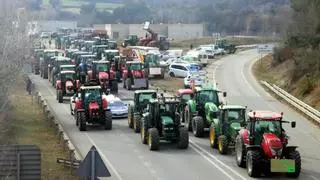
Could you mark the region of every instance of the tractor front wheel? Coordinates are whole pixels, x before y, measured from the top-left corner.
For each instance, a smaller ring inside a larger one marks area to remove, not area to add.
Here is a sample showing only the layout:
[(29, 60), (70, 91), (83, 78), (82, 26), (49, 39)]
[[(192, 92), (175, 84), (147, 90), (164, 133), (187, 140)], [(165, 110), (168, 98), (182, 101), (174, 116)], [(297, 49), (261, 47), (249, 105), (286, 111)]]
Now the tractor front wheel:
[(187, 149), (189, 144), (189, 133), (187, 128), (185, 127), (180, 127), (179, 130), (179, 135), (178, 148), (181, 149)]
[(295, 161), (295, 172), (291, 173), (288, 173), (287, 176), (293, 178), (298, 178), (300, 174), (301, 168), (301, 157), (299, 152), (295, 150), (290, 152), (289, 152), (287, 156), (288, 159), (291, 159)]
[(81, 112), (77, 115), (81, 116), (79, 118), (80, 121), (79, 124), (79, 130), (82, 131), (86, 131), (86, 117), (85, 112)]
[(129, 107), (128, 116), (128, 124), (129, 128), (131, 128), (132, 129), (134, 125), (133, 124), (133, 120), (134, 114), (133, 110), (134, 111), (132, 106)]
[(228, 150), (228, 140), (226, 136), (224, 135), (222, 135), (218, 137), (218, 149), (220, 154), (227, 154)]
[(210, 145), (212, 148), (217, 148), (218, 145), (217, 140), (217, 136), (215, 131), (215, 127), (213, 123), (210, 127), (209, 133)]
[(241, 167), (245, 167), (246, 163), (245, 164), (246, 156), (245, 149), (242, 139), (240, 135), (239, 134), (236, 138), (235, 148), (236, 154), (236, 161), (238, 166)]
[(63, 95), (62, 90), (58, 90), (58, 101), (59, 103), (63, 103)]
[(133, 121), (134, 128), (133, 126), (135, 133), (139, 133), (140, 132), (141, 124), (141, 116), (138, 114), (134, 114), (134, 120), (133, 118), (134, 122)]
[(261, 172), (261, 162), (260, 164), (261, 157), (260, 152), (256, 150), (248, 150), (246, 158), (247, 170), (247, 172), (250, 177), (256, 177), (260, 176)]
[(158, 150), (159, 148), (159, 143), (160, 139), (159, 138), (159, 134), (158, 129), (154, 128), (152, 128), (148, 130), (148, 145), (150, 150)]
[(191, 122), (190, 111), (188, 107), (189, 106), (186, 106), (184, 112), (184, 121), (185, 125), (188, 129), (188, 131), (192, 131), (192, 126)]
[(202, 117), (198, 116), (197, 116), (193, 118), (192, 121), (192, 130), (195, 137), (201, 137), (203, 136), (204, 128), (204, 122)]
[(112, 113), (110, 111), (106, 111), (104, 116), (105, 120), (105, 124), (104, 125), (105, 130), (111, 130), (112, 128)]
[(148, 132), (148, 126), (145, 118), (141, 118), (141, 128), (140, 130), (141, 140), (143, 144), (147, 144)]

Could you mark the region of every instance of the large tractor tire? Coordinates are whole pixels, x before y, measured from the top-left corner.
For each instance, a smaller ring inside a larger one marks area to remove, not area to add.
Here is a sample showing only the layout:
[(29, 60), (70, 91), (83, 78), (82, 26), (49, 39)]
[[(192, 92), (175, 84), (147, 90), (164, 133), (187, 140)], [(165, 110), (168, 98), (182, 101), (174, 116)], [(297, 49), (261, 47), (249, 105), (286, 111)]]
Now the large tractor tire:
[(257, 150), (248, 150), (246, 158), (247, 170), (248, 175), (251, 177), (257, 177), (261, 175), (261, 155), (259, 151)]
[(63, 95), (62, 90), (58, 90), (58, 95), (57, 93), (58, 97), (58, 101), (59, 103), (63, 103)]
[(117, 82), (121, 82), (121, 76), (120, 72), (116, 72), (116, 80)]
[(105, 120), (104, 124), (105, 122), (104, 126), (105, 130), (111, 130), (112, 128), (112, 115), (111, 111), (105, 111), (105, 112), (104, 116)]
[(244, 144), (242, 139), (240, 135), (239, 134), (236, 138), (235, 147), (236, 157), (235, 155), (237, 164), (239, 167), (246, 167), (246, 153)]
[(148, 145), (150, 150), (157, 150), (159, 149), (159, 145), (160, 141), (158, 129), (154, 128), (152, 128), (148, 130)]
[(133, 106), (130, 106), (128, 112), (128, 124), (129, 128), (131, 128), (132, 129), (134, 125), (133, 124), (134, 110)]
[(79, 118), (80, 122), (79, 120), (79, 130), (82, 131), (86, 131), (87, 127), (86, 126), (86, 117), (85, 112), (81, 112), (77, 115), (81, 116)]
[(117, 94), (118, 92), (118, 84), (116, 80), (115, 80), (111, 82), (111, 93)]
[(201, 116), (197, 116), (193, 118), (192, 121), (192, 130), (195, 137), (202, 137), (204, 132), (204, 122), (202, 117)]
[(179, 149), (187, 149), (189, 144), (189, 133), (187, 128), (185, 127), (180, 127), (179, 130), (179, 140), (177, 145)]
[(141, 141), (143, 144), (147, 144), (148, 140), (148, 125), (145, 118), (141, 118), (141, 130), (140, 128)]
[(131, 79), (128, 78), (126, 81), (127, 90), (131, 90), (132, 88), (132, 84)]
[(134, 114), (133, 119), (134, 123), (133, 121), (133, 128), (135, 132), (135, 133), (139, 133), (141, 128), (141, 116), (138, 114)]
[(289, 159), (295, 160), (295, 172), (293, 173), (288, 173), (287, 176), (291, 178), (298, 178), (300, 174), (301, 170), (301, 157), (299, 152), (295, 150), (290, 152), (289, 151), (288, 155), (285, 156)]
[(210, 127), (209, 134), (210, 146), (213, 148), (217, 148), (218, 146), (218, 142), (217, 133), (215, 127), (215, 126), (213, 123)]
[(76, 124), (76, 126), (79, 126), (80, 119), (80, 115), (77, 111), (75, 114)]
[(191, 122), (192, 124), (191, 120), (192, 122), (191, 117), (190, 110), (188, 106), (186, 106), (184, 110), (184, 123), (185, 125), (188, 129), (188, 131), (192, 131), (192, 126)]
[(228, 140), (226, 136), (224, 135), (222, 135), (218, 137), (218, 150), (220, 154), (227, 154), (228, 152)]

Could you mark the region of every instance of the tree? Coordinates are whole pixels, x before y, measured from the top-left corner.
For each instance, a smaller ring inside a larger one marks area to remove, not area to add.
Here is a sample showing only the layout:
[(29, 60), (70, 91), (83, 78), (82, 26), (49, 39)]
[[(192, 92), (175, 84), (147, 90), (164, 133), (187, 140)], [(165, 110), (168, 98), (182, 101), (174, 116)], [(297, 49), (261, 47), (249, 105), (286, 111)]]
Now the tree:
[(113, 19), (116, 21), (123, 23), (141, 23), (143, 22), (151, 19), (151, 14), (150, 10), (146, 5), (145, 3), (129, 3), (122, 7), (118, 8), (113, 11)]

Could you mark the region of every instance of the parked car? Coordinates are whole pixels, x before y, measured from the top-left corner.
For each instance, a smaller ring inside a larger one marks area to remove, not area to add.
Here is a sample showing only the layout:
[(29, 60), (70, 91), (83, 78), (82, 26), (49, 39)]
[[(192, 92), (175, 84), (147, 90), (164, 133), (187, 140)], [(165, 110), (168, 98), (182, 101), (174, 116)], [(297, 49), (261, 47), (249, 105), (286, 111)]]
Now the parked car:
[(183, 53), (183, 50), (181, 49), (175, 49), (173, 50), (169, 50), (165, 51), (162, 55), (162, 60), (167, 61), (169, 59), (182, 57)]
[(190, 84), (193, 79), (194, 82), (196, 87), (197, 86), (201, 86), (201, 85), (204, 81), (206, 78), (206, 76), (207, 72), (203, 70), (199, 71), (193, 71), (189, 72), (187, 77), (184, 78), (184, 87), (186, 88), (190, 88)]
[(199, 47), (207, 47), (211, 49), (214, 53), (216, 55), (224, 55), (226, 52), (224, 49), (220, 48), (214, 44), (210, 44), (206, 45), (202, 45)]
[(200, 55), (207, 55), (209, 59), (213, 59), (215, 56), (215, 54), (212, 48), (213, 47), (207, 46), (198, 46), (200, 47), (191, 50), (186, 53), (187, 56), (193, 56), (191, 57), (198, 58), (199, 56)]
[(177, 61), (179, 62), (174, 62), (170, 64), (169, 68), (169, 72), (168, 72), (171, 77), (183, 77), (183, 78), (188, 76), (189, 72), (199, 71), (201, 68), (201, 66), (196, 63), (189, 63), (185, 61)]
[(115, 96), (111, 94), (106, 96), (108, 97), (107, 98), (108, 106), (110, 109), (113, 118), (126, 118), (128, 115), (128, 108), (127, 104), (124, 103), (120, 98)]

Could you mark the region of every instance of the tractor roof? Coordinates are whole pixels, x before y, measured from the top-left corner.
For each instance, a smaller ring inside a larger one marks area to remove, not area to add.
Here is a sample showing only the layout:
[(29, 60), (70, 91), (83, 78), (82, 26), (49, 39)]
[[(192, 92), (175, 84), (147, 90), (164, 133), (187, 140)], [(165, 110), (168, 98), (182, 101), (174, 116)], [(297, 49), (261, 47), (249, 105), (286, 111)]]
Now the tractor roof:
[(93, 64), (109, 64), (111, 62), (109, 61), (101, 60), (103, 61), (92, 61)]
[(88, 57), (88, 58), (92, 57), (96, 57), (96, 55), (92, 54), (84, 54), (80, 56), (83, 57)]
[(157, 93), (157, 91), (155, 90), (148, 89), (150, 90), (137, 90), (133, 93), (137, 94), (150, 93)]
[(107, 45), (94, 45), (91, 47), (95, 48), (93, 47), (101, 48), (105, 48), (109, 46)]
[(71, 59), (67, 57), (61, 56), (53, 56), (55, 57), (51, 57), (55, 59), (55, 61), (70, 61)]
[(177, 89), (177, 94), (193, 94), (194, 92), (190, 89), (179, 89), (178, 91)]
[(248, 112), (248, 116), (253, 119), (256, 120), (281, 120), (282, 118), (282, 113), (280, 113), (269, 111), (259, 110), (257, 111), (252, 111)]
[(126, 64), (142, 64), (141, 61), (126, 61)]
[(93, 85), (95, 86), (81, 86), (80, 89), (82, 90), (95, 89), (101, 89), (101, 86)]
[(55, 49), (48, 49), (44, 50), (45, 54), (47, 52), (59, 52), (64, 53), (64, 51), (63, 50)]
[(75, 54), (78, 55), (78, 54), (81, 55), (88, 54), (88, 55), (93, 53), (89, 52), (81, 51), (76, 51)]
[(60, 65), (60, 67), (76, 67), (76, 65), (68, 64), (69, 65), (64, 64), (66, 65)]
[(246, 109), (246, 107), (245, 106), (237, 105), (224, 105), (219, 107), (221, 108), (219, 109), (225, 109), (223, 110), (230, 109)]
[(72, 74), (70, 73), (75, 74), (75, 71), (72, 71), (68, 70), (66, 71), (61, 71), (60, 74)]
[(76, 52), (80, 50), (76, 49), (66, 49), (66, 51), (71, 52)]
[(119, 50), (107, 49), (108, 50), (104, 50), (104, 52), (108, 53), (109, 52), (119, 52)]

